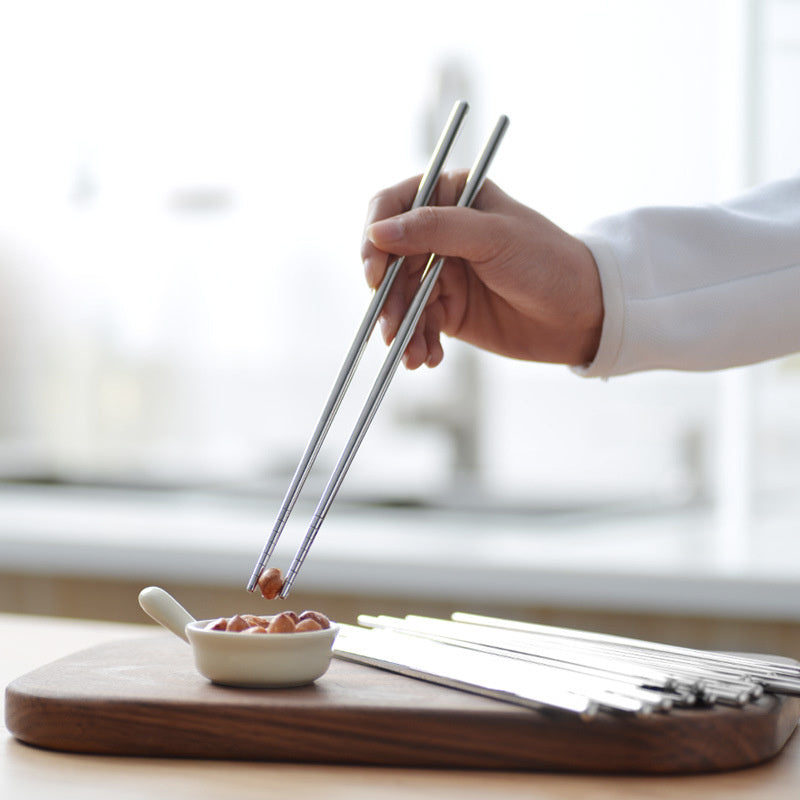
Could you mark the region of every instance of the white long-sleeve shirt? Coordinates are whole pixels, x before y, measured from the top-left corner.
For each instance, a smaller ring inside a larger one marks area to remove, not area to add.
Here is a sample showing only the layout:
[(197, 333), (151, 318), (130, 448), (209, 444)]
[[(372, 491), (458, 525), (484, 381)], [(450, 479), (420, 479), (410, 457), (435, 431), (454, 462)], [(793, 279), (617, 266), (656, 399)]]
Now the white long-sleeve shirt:
[(705, 206), (642, 208), (597, 221), (580, 237), (594, 254), (601, 278), (605, 315), (600, 344), (594, 362), (575, 371), (587, 377), (605, 377), (652, 369), (712, 370), (754, 363), (800, 351), (800, 175), (793, 178), (760, 186), (726, 203)]

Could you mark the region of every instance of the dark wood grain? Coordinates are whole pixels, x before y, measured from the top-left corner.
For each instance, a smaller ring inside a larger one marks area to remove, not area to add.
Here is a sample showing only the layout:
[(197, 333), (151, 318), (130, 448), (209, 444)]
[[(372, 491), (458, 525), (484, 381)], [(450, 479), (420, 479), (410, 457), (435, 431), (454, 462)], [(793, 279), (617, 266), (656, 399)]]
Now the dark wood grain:
[(745, 709), (724, 708), (684, 710), (641, 718), (603, 714), (588, 723), (570, 714), (538, 712), (335, 659), (328, 673), (311, 686), (279, 690), (242, 690), (211, 685), (194, 670), (189, 646), (167, 635), (108, 643), (67, 657), (18, 678), (6, 688), (6, 724), (19, 740), (45, 748), (82, 753), (303, 762), (594, 772), (675, 774), (718, 771), (756, 764), (777, 754), (793, 731), (800, 714), (800, 699), (769, 696)]

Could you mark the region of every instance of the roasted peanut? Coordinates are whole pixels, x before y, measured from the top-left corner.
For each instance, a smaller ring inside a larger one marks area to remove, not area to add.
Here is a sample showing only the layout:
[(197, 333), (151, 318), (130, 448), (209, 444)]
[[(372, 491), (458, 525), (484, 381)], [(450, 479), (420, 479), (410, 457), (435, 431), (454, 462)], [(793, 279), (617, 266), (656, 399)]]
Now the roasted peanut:
[(311, 619), (318, 623), (321, 629), (326, 629), (330, 627), (330, 621), (325, 615), (320, 612), (309, 610), (305, 610), (299, 616), (299, 621), (302, 621), (306, 619)]
[(243, 631), (243, 633), (250, 634), (266, 634), (268, 630), (264, 627), (259, 625), (255, 625), (248, 628)]
[(295, 632), (299, 633), (319, 630), (323, 629), (317, 621), (309, 617), (308, 617), (298, 622), (295, 628)]
[(228, 622), (227, 618), (222, 617), (216, 620), (210, 621), (206, 626), (206, 630), (212, 630), (223, 631), (227, 630)]
[(250, 614), (241, 614), (242, 618), (251, 626), (255, 626), (262, 627), (266, 628), (268, 626), (270, 619), (261, 616)]
[(263, 597), (268, 600), (275, 599), (279, 595), (283, 585), (283, 577), (281, 571), (276, 568), (268, 568), (261, 573), (258, 580), (258, 585)]
[(295, 631), (295, 624), (290, 615), (284, 612), (272, 618), (267, 629), (268, 633), (291, 633)]
[(226, 631), (237, 632), (242, 631), (250, 627), (246, 621), (238, 614), (229, 619)]

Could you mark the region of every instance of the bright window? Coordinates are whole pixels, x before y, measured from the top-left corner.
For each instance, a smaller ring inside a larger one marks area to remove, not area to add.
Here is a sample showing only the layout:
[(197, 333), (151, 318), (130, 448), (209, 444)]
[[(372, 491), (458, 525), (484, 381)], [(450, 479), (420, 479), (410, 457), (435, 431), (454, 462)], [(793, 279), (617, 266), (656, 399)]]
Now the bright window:
[[(509, 192), (573, 231), (597, 217), (642, 204), (713, 202), (752, 182), (798, 169), (800, 48), (798, 3), (676, 0), (437, 2), (375, 3), (78, 2), (25, 2), (0, 12), (0, 99), (4, 118), (0, 160), (0, 376), (0, 454), (5, 475), (139, 483), (157, 481), (283, 491), (369, 298), (358, 263), (361, 228), (368, 198), (378, 189), (421, 169), (454, 98), (466, 97), (473, 107), (454, 164), (467, 165), (499, 113), (508, 113), (512, 124), (491, 176)], [(797, 492), (800, 372), (796, 358), (724, 376), (657, 373), (603, 382), (582, 381), (564, 368), (507, 362), (450, 343), (443, 368), (398, 376), (342, 490), (350, 499), (495, 503), (533, 508), (650, 507), (752, 495), (755, 503)], [(341, 446), (385, 350), (375, 338), (321, 461), (320, 482)], [(733, 446), (739, 466), (719, 468), (720, 454)]]

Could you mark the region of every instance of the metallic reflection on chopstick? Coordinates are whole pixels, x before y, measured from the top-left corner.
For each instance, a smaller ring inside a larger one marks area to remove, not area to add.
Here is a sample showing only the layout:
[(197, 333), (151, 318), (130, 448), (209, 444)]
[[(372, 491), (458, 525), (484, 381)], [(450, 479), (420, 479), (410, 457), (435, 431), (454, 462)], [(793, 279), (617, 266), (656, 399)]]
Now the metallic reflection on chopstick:
[(670, 646), (646, 641), (460, 613), (447, 620), (410, 615), (403, 618), (361, 615), (358, 620), (362, 628), (347, 626), (333, 648), (335, 656), (520, 704), (576, 711), (589, 720), (598, 710), (644, 715), (656, 712), (667, 713), (677, 707), (723, 705), (741, 708), (758, 701), (764, 693), (800, 694), (800, 663), (763, 656), (737, 655)]

